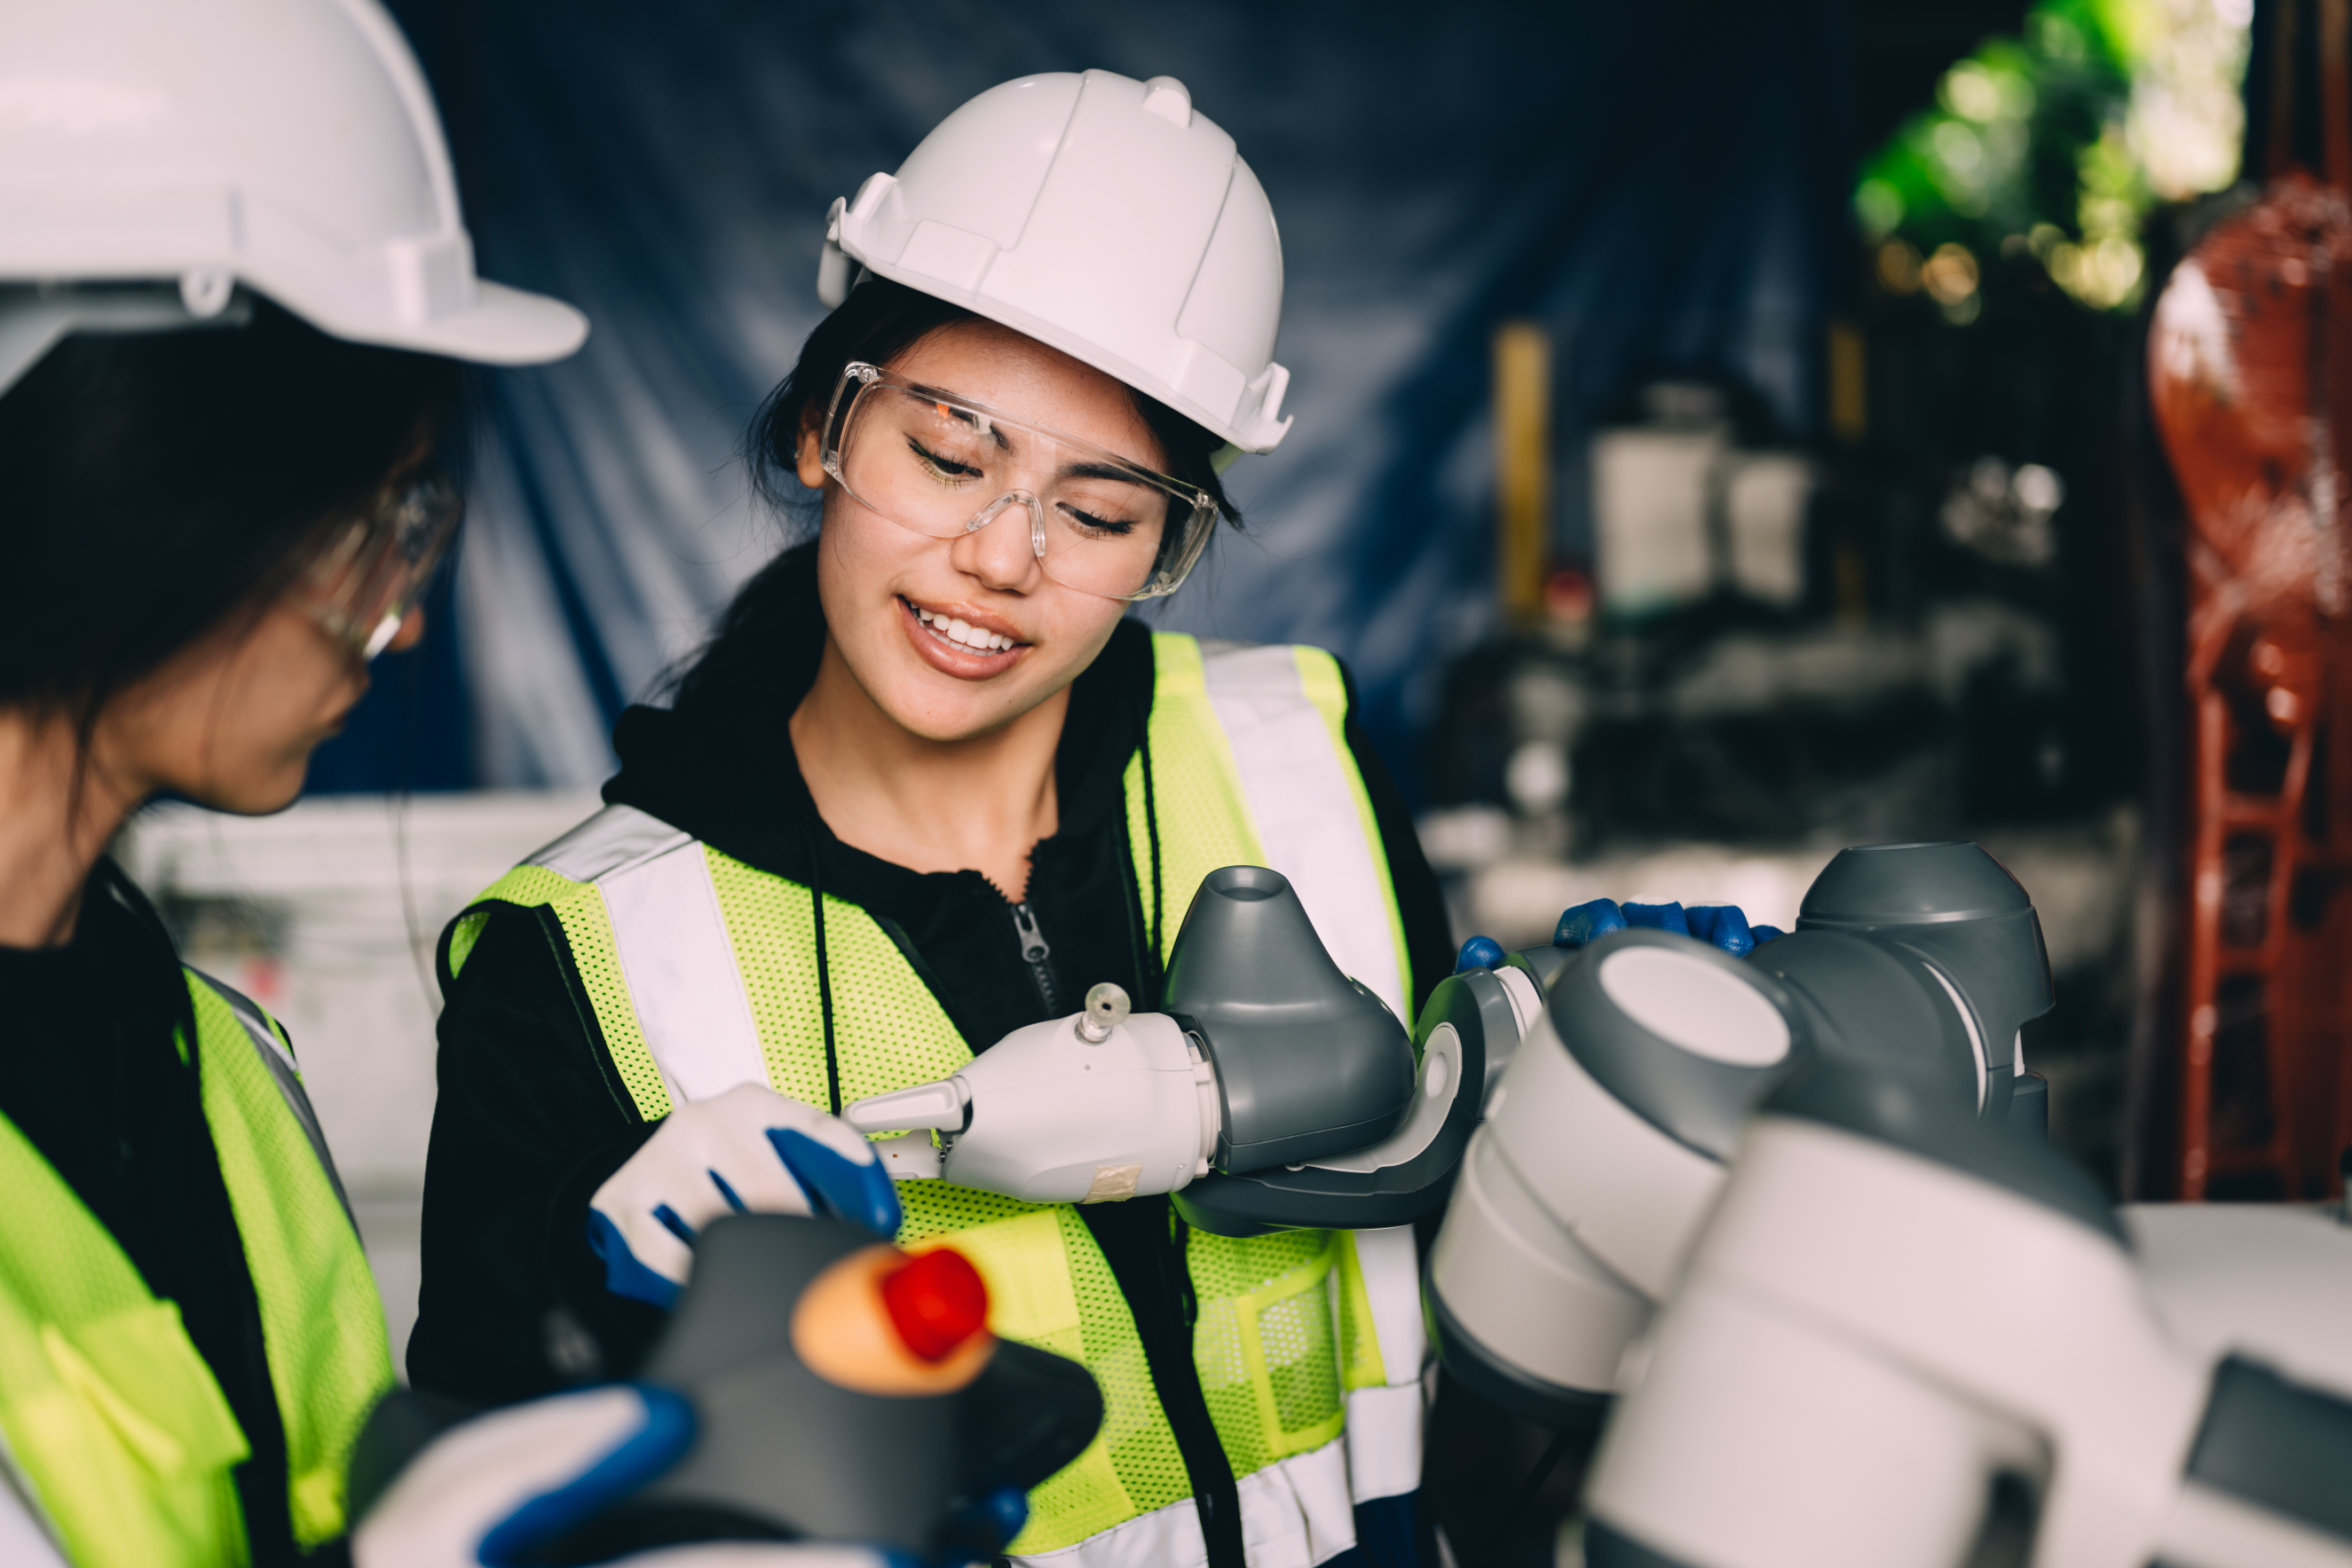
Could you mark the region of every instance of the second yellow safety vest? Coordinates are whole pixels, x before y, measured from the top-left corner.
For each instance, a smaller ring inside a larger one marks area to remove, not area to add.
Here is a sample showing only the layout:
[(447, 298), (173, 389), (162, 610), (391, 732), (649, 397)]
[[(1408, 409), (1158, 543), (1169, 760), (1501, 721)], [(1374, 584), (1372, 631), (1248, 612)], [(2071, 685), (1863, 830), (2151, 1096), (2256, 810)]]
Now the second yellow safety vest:
[[(116, 1241), (23, 1133), (0, 1119), (0, 1432), (30, 1501), (75, 1568), (238, 1568), (251, 1557), (232, 1469), (248, 1456), (247, 1439), (171, 1301), (155, 1298)], [(297, 1541), (307, 1550), (344, 1532), (346, 1465), (362, 1423), (393, 1381), (381, 1301), (282, 1037), (258, 1008), (190, 970), (202, 1101), (259, 1308), (265, 1352), (286, 1439), (289, 1513)]]

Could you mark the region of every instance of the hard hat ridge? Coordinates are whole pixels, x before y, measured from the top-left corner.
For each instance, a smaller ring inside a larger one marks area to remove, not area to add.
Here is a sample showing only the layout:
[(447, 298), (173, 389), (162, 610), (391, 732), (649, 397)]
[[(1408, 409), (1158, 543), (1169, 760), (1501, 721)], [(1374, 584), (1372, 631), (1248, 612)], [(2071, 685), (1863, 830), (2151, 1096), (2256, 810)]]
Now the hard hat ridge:
[(1024, 77), (982, 92), (941, 120), (894, 173), (877, 172), (830, 211), (818, 290), (830, 306), (847, 297), (854, 262), (875, 275), (951, 301), (1061, 350), (1163, 402), (1244, 451), (1270, 451), (1291, 423), (1280, 413), (1289, 372), (1273, 359), (1283, 283), (1279, 237), (1265, 193), (1227, 133), (1195, 110), (1184, 84), (1166, 76), (1144, 82), (1102, 70)]

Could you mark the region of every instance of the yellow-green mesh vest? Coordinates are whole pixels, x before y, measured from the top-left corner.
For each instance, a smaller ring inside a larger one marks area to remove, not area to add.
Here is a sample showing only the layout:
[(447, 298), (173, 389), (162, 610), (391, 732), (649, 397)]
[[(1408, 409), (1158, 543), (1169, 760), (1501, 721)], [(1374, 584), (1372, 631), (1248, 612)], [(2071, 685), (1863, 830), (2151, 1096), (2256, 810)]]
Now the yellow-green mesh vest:
[[(155, 1299), (111, 1237), (22, 1133), (0, 1116), (0, 1425), (15, 1468), (54, 1536), (78, 1568), (214, 1568), (248, 1562), (247, 1538), (230, 1469), (247, 1456), (247, 1442), (171, 1301)], [(287, 1441), (289, 1509), (297, 1539), (307, 1549), (344, 1532), (344, 1471), (361, 1425), (393, 1380), (382, 1307), (351, 1219), (313, 1135), (280, 1086), (293, 1075), (273, 1023), (190, 970), (203, 1103), (259, 1306), (266, 1354)]]
[[(614, 807), (501, 879), (452, 925), (444, 950), (454, 977), (495, 906), (547, 906), (559, 924), (615, 1067), (645, 1119), (752, 1078), (814, 1106), (829, 1103), (811, 892), (636, 812)], [(1129, 835), (1147, 913), (1160, 877), (1163, 956), (1202, 879), (1224, 864), (1270, 862), (1261, 821), (1286, 815), (1308, 862), (1358, 857), (1338, 872), (1311, 862), (1288, 868), (1327, 937), (1347, 922), (1356, 947), (1340, 961), (1407, 1013), (1411, 988), (1401, 924), (1372, 810), (1344, 742), (1345, 687), (1336, 662), (1319, 649), (1278, 647), (1208, 651), (1190, 636), (1155, 635), (1155, 692), (1150, 724), (1150, 789), (1139, 755), (1126, 773)], [(1024, 1556), (1069, 1545), (1192, 1495), (1174, 1436), (1157, 1401), (1139, 1333), (1108, 1265), (1072, 1207), (1034, 1205), (935, 1180), (902, 1181), (902, 1245), (948, 1238), (983, 1271), (998, 1333), (1084, 1361), (1106, 1394), (1106, 1429), (1083, 1457), (1032, 1493), (1030, 1521), (1011, 1550)], [(1192, 1232), (1187, 1257), (1198, 1306), (1194, 1354), (1212, 1416), (1236, 1478), (1331, 1443), (1343, 1430), (1347, 1393), (1412, 1378), (1418, 1367), (1386, 1369), (1349, 1234), (1294, 1230), (1243, 1240)], [(825, 897), (824, 936), (843, 1102), (950, 1075), (973, 1054), (891, 937), (857, 905)], [(667, 947), (658, 988), (641, 974), (634, 991), (615, 930), (656, 926)], [(735, 1034), (739, 1058), (709, 1068), (649, 1049), (648, 1032), (695, 1040)]]

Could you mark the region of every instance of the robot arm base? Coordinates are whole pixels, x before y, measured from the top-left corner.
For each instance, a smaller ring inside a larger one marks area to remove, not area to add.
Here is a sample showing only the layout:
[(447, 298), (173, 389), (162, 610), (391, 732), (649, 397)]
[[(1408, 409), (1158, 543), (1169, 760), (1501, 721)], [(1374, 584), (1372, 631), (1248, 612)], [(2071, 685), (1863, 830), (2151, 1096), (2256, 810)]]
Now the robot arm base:
[(1493, 1356), (1455, 1319), (1439, 1292), (1430, 1287), (1424, 1264), (1423, 1299), (1432, 1344), (1448, 1375), (1490, 1404), (1552, 1431), (1596, 1431), (1613, 1405), (1613, 1394), (1558, 1384)]

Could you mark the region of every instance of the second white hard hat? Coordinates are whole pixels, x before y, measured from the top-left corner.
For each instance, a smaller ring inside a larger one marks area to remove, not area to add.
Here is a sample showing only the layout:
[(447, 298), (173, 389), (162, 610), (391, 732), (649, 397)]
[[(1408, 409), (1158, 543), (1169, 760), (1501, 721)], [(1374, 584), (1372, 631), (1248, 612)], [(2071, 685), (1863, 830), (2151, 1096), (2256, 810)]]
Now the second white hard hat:
[(478, 278), (440, 127), (426, 86), (397, 27), (373, 0), (75, 0), (70, 4), (0, 4), (0, 391), (71, 330), (162, 330), (218, 317), (241, 282), (335, 337), (497, 364), (535, 363), (568, 355), (585, 339), (586, 319), (571, 305)]
[(878, 172), (831, 210), (818, 291), (830, 306), (847, 298), (854, 262), (878, 276), (954, 302), (1065, 351), (1165, 403), (1245, 452), (1270, 451), (1291, 423), (1280, 412), (1289, 371), (1272, 359), (1284, 284), (1279, 237), (1266, 196), (1229, 135), (1193, 110), (1187, 89), (1171, 77), (1139, 81), (1105, 70), (1030, 76), (984, 91), (947, 116), (894, 173)]

